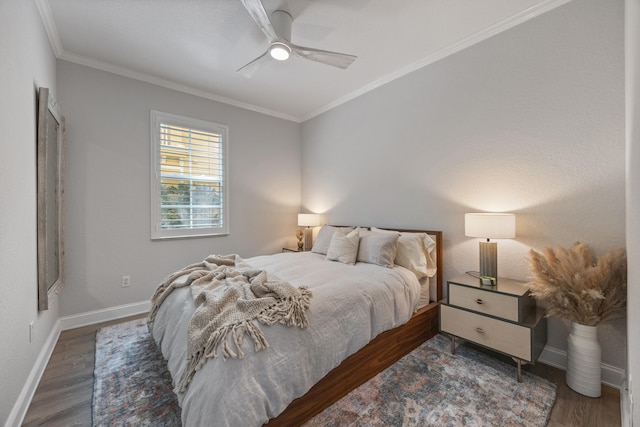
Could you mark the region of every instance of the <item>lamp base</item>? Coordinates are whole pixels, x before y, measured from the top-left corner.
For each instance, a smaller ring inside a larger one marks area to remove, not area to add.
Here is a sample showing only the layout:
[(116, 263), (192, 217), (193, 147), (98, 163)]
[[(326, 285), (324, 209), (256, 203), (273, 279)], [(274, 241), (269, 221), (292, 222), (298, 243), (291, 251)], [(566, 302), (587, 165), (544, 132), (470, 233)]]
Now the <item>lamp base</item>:
[(313, 243), (313, 228), (309, 227), (308, 227), (304, 229), (304, 251), (309, 251), (312, 249)]
[(296, 232), (297, 242), (297, 249), (298, 251), (302, 251), (303, 249), (303, 239), (304, 235), (302, 230), (300, 229), (299, 228)]
[(488, 241), (486, 242), (480, 242), (480, 251), (479, 264), (480, 276), (494, 279), (493, 281), (494, 285), (497, 281), (497, 243)]

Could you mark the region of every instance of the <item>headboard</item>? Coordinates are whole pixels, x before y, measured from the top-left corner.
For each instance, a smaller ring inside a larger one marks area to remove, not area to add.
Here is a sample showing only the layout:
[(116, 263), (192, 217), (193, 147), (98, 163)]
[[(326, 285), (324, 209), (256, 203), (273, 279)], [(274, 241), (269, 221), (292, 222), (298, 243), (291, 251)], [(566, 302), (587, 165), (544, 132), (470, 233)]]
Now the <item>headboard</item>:
[(379, 227), (388, 230), (392, 230), (401, 232), (405, 232), (426, 233), (437, 243), (434, 251), (436, 259), (435, 258), (437, 270), (436, 275), (431, 279), (435, 279), (437, 301), (443, 300), (443, 272), (442, 239), (442, 231), (425, 230), (405, 229), (391, 228)]
[[(436, 243), (435, 251), (436, 263), (436, 275), (430, 280), (435, 280), (436, 293), (436, 301), (439, 301), (443, 299), (443, 267), (442, 244), (442, 231), (410, 229), (404, 229), (388, 227), (377, 227), (385, 230), (389, 230), (401, 232), (418, 233), (427, 233)], [(335, 227), (356, 227), (354, 226), (332, 225)], [(368, 227), (360, 227), (363, 228), (370, 228)]]

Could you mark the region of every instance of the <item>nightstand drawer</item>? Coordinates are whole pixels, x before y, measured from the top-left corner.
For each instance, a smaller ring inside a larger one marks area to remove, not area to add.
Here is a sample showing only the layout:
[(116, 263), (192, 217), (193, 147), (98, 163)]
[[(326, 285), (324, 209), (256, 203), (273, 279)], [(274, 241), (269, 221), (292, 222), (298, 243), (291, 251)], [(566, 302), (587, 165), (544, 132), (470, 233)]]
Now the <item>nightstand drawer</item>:
[(449, 304), (516, 322), (520, 321), (519, 316), (519, 302), (517, 297), (497, 293), (449, 283)]
[(441, 309), (441, 327), (443, 331), (499, 351), (526, 361), (532, 361), (532, 332), (530, 328), (505, 321), (503, 321), (442, 304)]

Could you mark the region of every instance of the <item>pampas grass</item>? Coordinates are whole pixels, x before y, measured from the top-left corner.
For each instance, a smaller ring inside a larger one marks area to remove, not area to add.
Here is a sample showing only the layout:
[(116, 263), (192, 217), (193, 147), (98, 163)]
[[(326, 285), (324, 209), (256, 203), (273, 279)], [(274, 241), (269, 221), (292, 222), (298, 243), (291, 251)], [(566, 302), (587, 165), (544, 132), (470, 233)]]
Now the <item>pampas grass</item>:
[(623, 249), (613, 250), (597, 259), (588, 245), (578, 242), (571, 248), (545, 248), (544, 253), (539, 253), (532, 249), (530, 252), (529, 267), (533, 279), (528, 284), (534, 298), (547, 302), (547, 316), (558, 316), (583, 325), (593, 326), (621, 315), (626, 305), (627, 267), (626, 251)]

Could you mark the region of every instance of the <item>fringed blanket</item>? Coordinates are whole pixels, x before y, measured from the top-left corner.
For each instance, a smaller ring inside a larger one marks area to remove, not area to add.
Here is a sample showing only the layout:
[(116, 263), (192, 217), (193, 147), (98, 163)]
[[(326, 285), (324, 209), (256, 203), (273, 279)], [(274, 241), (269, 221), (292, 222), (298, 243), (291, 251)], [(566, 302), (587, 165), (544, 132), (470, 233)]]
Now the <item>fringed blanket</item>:
[(153, 323), (160, 305), (173, 290), (180, 287), (190, 286), (196, 307), (188, 327), (188, 364), (176, 386), (176, 392), (184, 392), (195, 373), (203, 365), (207, 358), (217, 358), (217, 349), (221, 346), (223, 358), (241, 358), (245, 355), (241, 347), (246, 334), (253, 340), (255, 351), (267, 348), (268, 344), (261, 329), (252, 321), (256, 318), (261, 324), (271, 325), (275, 323), (304, 328), (308, 325), (306, 311), (310, 303), (311, 292), (305, 285), (297, 288), (286, 282), (280, 281), (269, 281), (265, 271), (255, 269), (246, 263), (237, 255), (211, 255), (202, 262), (188, 266), (166, 278), (157, 288), (151, 300), (152, 305), (148, 320)]

